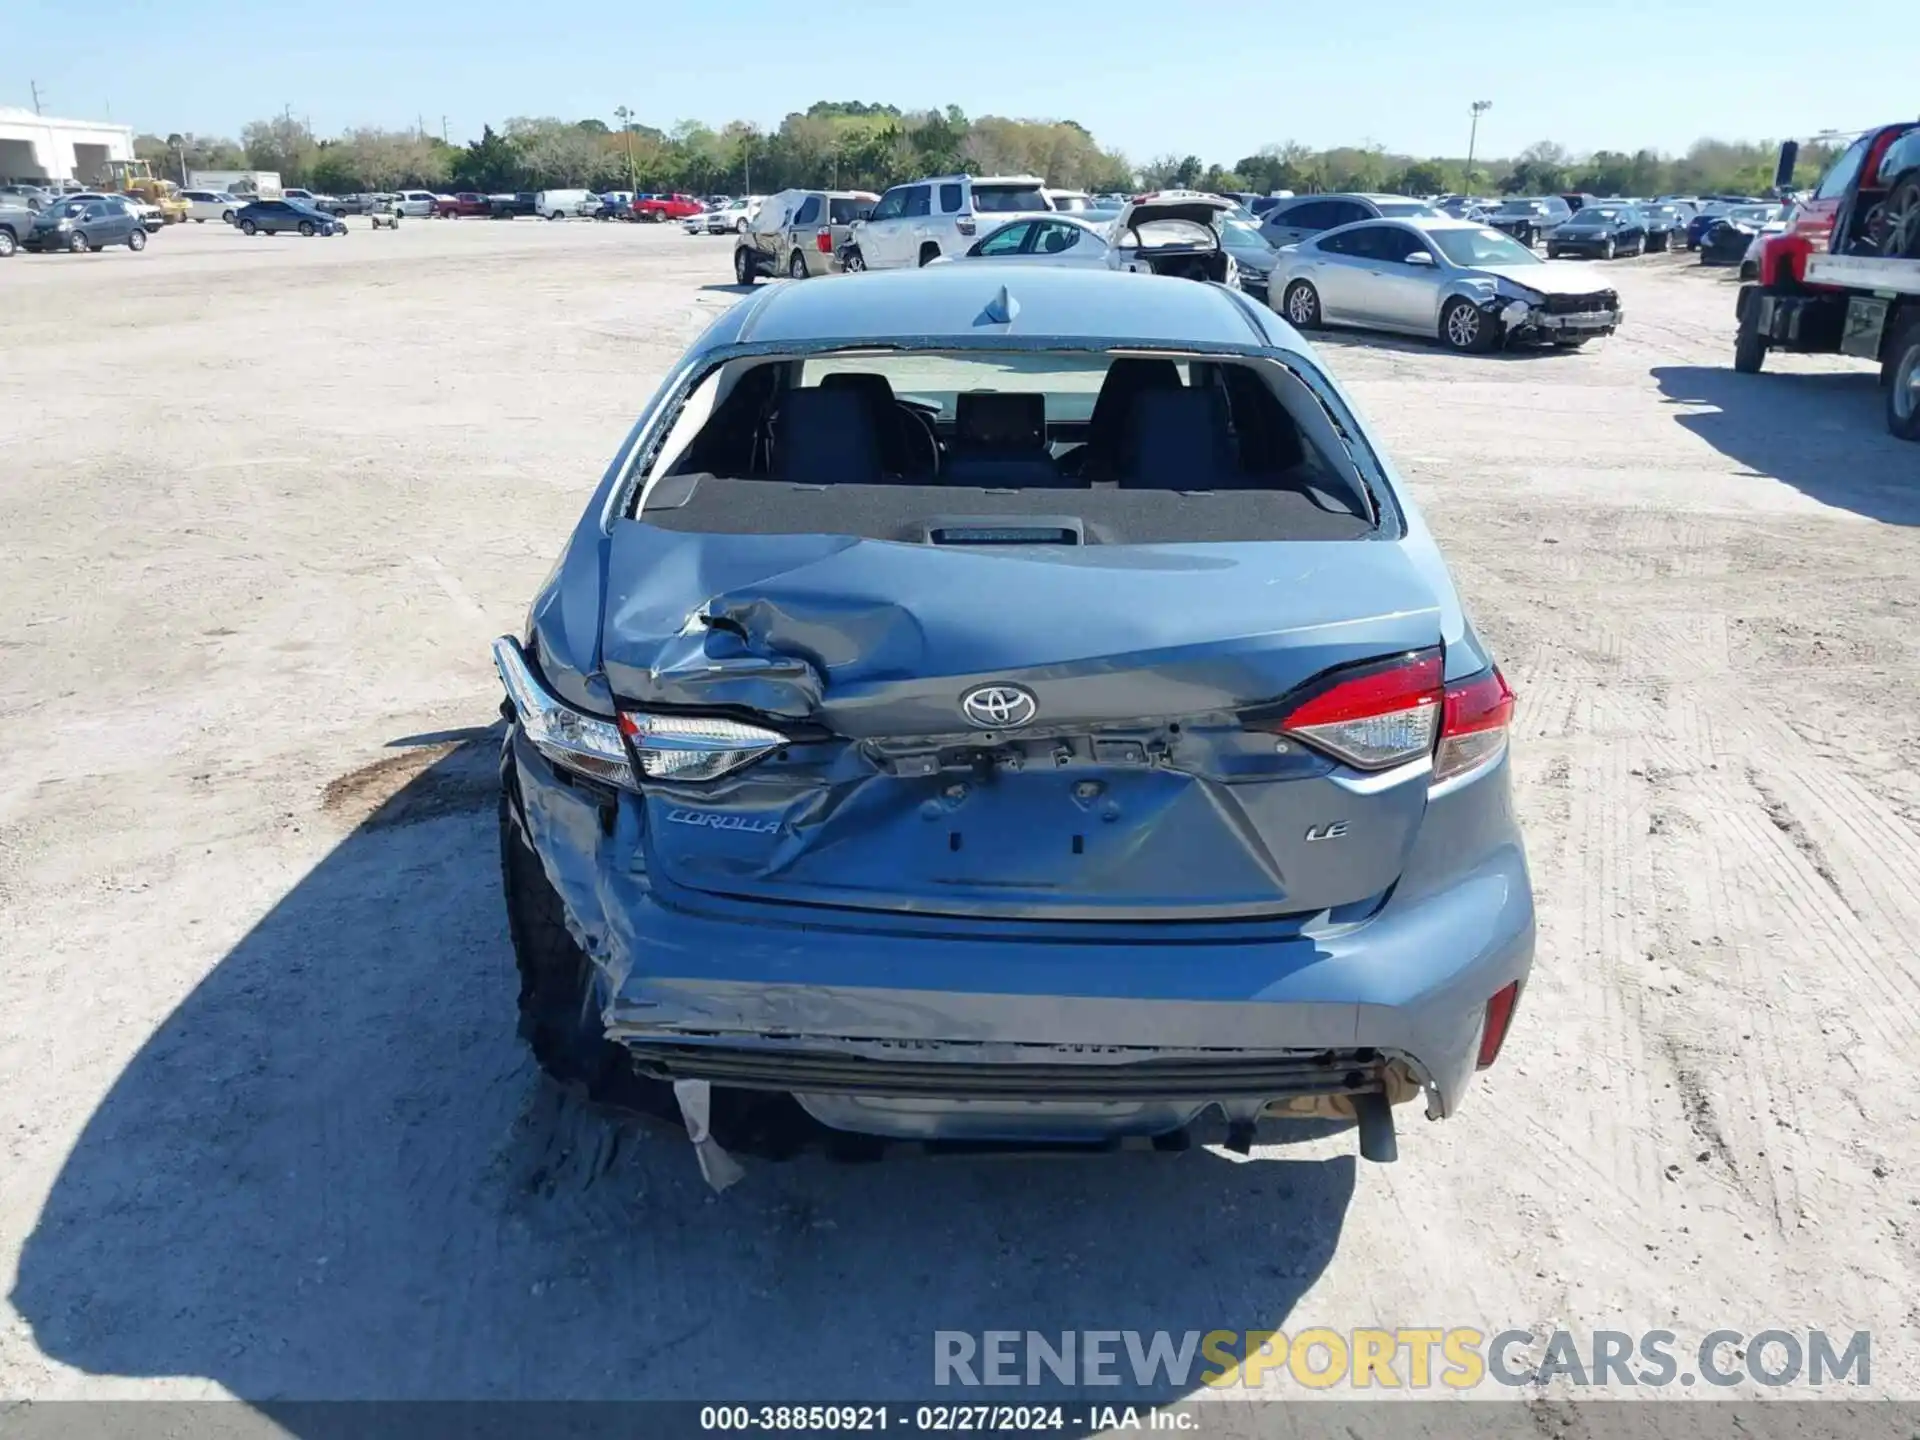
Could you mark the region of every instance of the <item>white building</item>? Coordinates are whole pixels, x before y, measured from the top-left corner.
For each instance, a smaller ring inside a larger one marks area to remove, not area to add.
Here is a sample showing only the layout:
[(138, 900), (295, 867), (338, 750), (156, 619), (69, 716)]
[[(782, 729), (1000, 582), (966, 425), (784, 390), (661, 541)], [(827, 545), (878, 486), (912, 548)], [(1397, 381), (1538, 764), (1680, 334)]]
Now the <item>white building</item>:
[(84, 184), (93, 182), (107, 160), (133, 160), (133, 130), (130, 126), (43, 117), (26, 108), (0, 106), (0, 181), (76, 180)]

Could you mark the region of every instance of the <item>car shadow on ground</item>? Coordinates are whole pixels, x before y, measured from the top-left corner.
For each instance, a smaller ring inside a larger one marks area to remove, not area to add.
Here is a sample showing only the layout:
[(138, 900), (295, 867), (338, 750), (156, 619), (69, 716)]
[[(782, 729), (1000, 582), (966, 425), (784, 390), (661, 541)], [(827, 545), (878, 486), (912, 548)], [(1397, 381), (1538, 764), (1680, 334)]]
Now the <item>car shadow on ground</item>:
[[(361, 806), (362, 822), (234, 946), (133, 1057), (79, 1135), (23, 1248), (11, 1300), (46, 1356), (95, 1376), (204, 1377), (303, 1434), (299, 1400), (343, 1398), (1029, 1399), (1059, 1391), (934, 1392), (934, 1331), (1278, 1329), (1333, 1255), (1356, 1179), (1352, 1157), (1239, 1160), (1207, 1150), (1094, 1158), (749, 1162), (747, 1179), (720, 1197), (706, 1190), (683, 1132), (608, 1119), (539, 1078), (514, 1033), (515, 980), (499, 893), (495, 806), (498, 731), (439, 741), (403, 774), (393, 753), (338, 780), (328, 795)], [(1098, 1392), (1096, 1399), (1168, 1401), (1199, 1387), (1199, 1359), (1186, 1382)]]
[[(1324, 350), (1364, 349), (1426, 355), (1450, 354), (1461, 361), (1528, 362), (1569, 360), (1588, 354), (1588, 347), (1572, 348), (1530, 344), (1517, 344), (1482, 354), (1450, 351), (1438, 340), (1359, 329), (1321, 327), (1305, 333), (1313, 347)], [(1589, 344), (1605, 345), (1603, 338)]]
[(1675, 422), (1756, 474), (1780, 481), (1821, 502), (1893, 524), (1920, 525), (1920, 488), (1913, 484), (1920, 448), (1894, 438), (1885, 427), (1883, 394), (1874, 371), (1740, 374), (1729, 367), (1665, 366), (1650, 370), (1669, 406), (1679, 407)]

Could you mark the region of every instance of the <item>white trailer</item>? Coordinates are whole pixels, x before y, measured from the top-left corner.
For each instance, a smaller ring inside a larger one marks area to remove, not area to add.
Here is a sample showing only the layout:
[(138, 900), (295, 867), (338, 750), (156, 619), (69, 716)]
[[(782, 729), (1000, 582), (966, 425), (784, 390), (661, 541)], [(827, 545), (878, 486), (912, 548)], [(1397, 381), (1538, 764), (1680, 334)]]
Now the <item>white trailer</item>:
[(261, 170), (189, 170), (187, 188), (222, 192), (245, 198), (279, 198), (283, 192), (279, 173)]

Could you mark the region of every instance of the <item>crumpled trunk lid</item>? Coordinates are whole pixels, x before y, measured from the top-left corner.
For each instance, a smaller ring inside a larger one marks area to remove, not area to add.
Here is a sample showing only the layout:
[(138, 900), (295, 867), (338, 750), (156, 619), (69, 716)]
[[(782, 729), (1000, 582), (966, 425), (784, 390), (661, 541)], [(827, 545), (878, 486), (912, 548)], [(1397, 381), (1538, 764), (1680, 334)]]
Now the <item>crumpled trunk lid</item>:
[[(1299, 743), (1245, 725), (1238, 712), (1273, 702), (1329, 667), (1440, 644), (1437, 599), (1396, 545), (1384, 542), (952, 549), (826, 535), (690, 535), (623, 520), (612, 536), (602, 658), (608, 685), (626, 708), (721, 711), (792, 735), (786, 750), (714, 783), (645, 783), (649, 868), (668, 883), (718, 894), (779, 902), (1017, 918), (1176, 919), (1311, 913), (1377, 896), (1393, 883), (1425, 808), (1425, 777), (1359, 777)], [(991, 730), (962, 708), (977, 687), (1017, 687), (1034, 705), (1027, 723)]]

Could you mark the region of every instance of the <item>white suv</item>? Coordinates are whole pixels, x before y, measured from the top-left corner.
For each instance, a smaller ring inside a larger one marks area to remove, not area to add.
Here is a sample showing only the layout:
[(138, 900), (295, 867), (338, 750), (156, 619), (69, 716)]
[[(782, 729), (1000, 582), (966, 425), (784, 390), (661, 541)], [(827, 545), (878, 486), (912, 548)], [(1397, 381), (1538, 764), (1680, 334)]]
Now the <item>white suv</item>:
[(853, 224), (847, 267), (854, 270), (900, 268), (926, 264), (940, 256), (961, 256), (983, 232), (1022, 215), (1049, 213), (1054, 209), (1040, 178), (1031, 176), (985, 177), (956, 175), (927, 178), (891, 188), (881, 197), (870, 218)]

